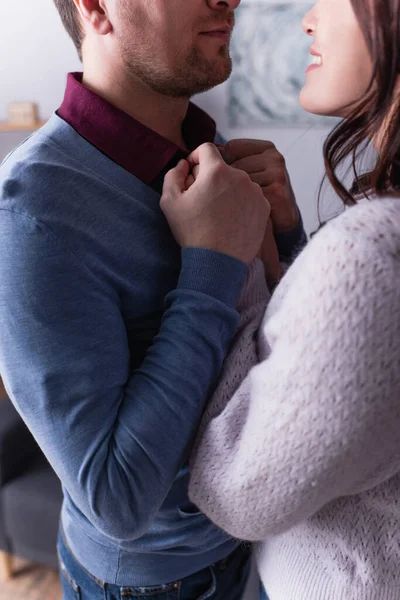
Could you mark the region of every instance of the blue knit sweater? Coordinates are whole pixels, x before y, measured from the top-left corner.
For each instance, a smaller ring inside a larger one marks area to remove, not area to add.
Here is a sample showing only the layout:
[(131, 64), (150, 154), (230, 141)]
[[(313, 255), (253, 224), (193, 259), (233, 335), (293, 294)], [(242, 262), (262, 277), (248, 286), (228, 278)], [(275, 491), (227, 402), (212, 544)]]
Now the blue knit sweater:
[(188, 474), (185, 458), (206, 402), (215, 384), (238, 322), (236, 305), (247, 270), (243, 263), (227, 256), (203, 249), (179, 250), (159, 206), (160, 195), (101, 153), (55, 114), (46, 125), (11, 154), (0, 168), (0, 370), (8, 393), (63, 483), (62, 527), (73, 552), (86, 569), (101, 580), (120, 585), (152, 585), (180, 579), (228, 555), (236, 545), (187, 500)]

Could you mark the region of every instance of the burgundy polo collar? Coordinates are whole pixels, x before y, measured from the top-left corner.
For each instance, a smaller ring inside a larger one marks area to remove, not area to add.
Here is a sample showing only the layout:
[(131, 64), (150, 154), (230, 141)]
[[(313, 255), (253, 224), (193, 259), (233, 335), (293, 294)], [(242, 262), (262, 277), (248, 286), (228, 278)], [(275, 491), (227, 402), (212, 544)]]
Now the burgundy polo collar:
[[(67, 80), (67, 85), (63, 102), (57, 114), (70, 125), (83, 137), (114, 161), (145, 183), (160, 191), (163, 176), (167, 170), (176, 164), (180, 158), (187, 156), (188, 152), (152, 130), (82, 85), (82, 73), (69, 73)], [(184, 139), (192, 150), (204, 142), (214, 142), (216, 131), (216, 125), (213, 119), (191, 102), (182, 128)]]

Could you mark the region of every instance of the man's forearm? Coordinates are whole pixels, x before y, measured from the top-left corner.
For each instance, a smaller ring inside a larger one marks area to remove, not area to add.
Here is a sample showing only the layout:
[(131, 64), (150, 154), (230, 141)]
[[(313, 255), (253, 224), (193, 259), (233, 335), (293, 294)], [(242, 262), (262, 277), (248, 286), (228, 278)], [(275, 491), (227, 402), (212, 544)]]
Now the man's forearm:
[(146, 531), (165, 498), (181, 465), (208, 396), (217, 378), (237, 325), (238, 317), (235, 307), (246, 273), (245, 264), (217, 253), (192, 249), (184, 252), (181, 275), (178, 287), (167, 296), (165, 312), (161, 327), (140, 368), (132, 374), (125, 325), (116, 294), (105, 285), (62, 243), (53, 234), (17, 215), (6, 213), (0, 222), (0, 244), (4, 259), (0, 264), (2, 319), (0, 334), (0, 369), (13, 400), (77, 507), (94, 526), (110, 537), (117, 539), (136, 539)]

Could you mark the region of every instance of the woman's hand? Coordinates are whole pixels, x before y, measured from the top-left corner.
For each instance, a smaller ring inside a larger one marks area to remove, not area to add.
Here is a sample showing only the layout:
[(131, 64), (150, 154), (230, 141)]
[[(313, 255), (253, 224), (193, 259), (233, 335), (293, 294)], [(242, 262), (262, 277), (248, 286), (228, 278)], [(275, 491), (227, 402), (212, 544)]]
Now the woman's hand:
[(271, 293), (279, 282), (283, 274), (281, 264), (280, 264), (278, 251), (274, 236), (272, 221), (269, 218), (267, 225), (262, 245), (258, 256), (262, 261), (264, 265), (265, 275), (268, 287)]
[(243, 170), (249, 175), (252, 181), (259, 184), (271, 207), (271, 217), (274, 233), (289, 231), (298, 225), (300, 217), (283, 154), (279, 153), (274, 144), (269, 141), (246, 139), (230, 140), (225, 146), (219, 146), (221, 154), (226, 162), (234, 168)]

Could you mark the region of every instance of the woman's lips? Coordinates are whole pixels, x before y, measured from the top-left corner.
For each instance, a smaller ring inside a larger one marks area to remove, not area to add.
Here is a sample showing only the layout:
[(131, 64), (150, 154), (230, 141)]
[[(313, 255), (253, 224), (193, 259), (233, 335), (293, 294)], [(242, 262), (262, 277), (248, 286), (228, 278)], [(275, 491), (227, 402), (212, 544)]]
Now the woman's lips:
[(305, 72), (307, 73), (311, 71), (315, 70), (321, 67), (323, 65), (315, 65), (313, 64), (311, 65), (307, 68)]
[(312, 62), (308, 67), (306, 70), (306, 73), (319, 68), (322, 66), (322, 56), (312, 51), (311, 52), (312, 58)]

